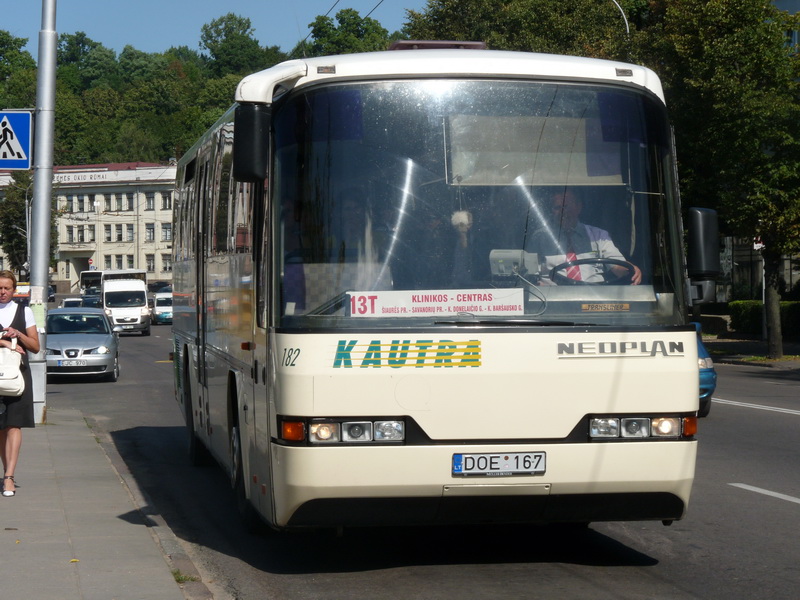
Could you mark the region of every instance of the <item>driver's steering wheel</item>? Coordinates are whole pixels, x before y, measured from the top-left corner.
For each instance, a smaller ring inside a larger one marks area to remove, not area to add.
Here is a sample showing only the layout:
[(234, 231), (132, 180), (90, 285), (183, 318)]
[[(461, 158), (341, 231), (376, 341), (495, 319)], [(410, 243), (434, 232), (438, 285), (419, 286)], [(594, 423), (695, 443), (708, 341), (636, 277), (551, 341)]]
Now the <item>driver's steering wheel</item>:
[[(615, 259), (603, 258), (585, 258), (572, 261), (568, 261), (560, 264), (551, 269), (550, 274), (550, 280), (559, 285), (630, 285), (635, 272), (634, 266), (628, 262)], [(605, 280), (603, 281), (593, 282), (571, 279), (564, 274), (558, 272), (574, 266), (586, 265), (584, 264), (595, 264), (624, 267), (627, 272), (621, 275), (614, 277), (612, 271), (612, 279), (608, 279), (609, 271), (604, 270)]]

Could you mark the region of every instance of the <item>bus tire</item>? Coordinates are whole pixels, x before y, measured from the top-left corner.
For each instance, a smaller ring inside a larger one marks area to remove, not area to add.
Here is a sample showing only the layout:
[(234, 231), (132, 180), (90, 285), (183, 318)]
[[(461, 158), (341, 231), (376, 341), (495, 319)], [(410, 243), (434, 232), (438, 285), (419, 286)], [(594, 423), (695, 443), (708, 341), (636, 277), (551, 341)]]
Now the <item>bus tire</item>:
[(263, 521), (247, 497), (245, 488), (246, 484), (243, 471), (241, 440), (239, 427), (236, 423), (231, 430), (230, 436), (231, 458), (231, 484), (235, 494), (236, 507), (245, 530), (250, 533), (257, 534), (263, 533), (265, 529)]

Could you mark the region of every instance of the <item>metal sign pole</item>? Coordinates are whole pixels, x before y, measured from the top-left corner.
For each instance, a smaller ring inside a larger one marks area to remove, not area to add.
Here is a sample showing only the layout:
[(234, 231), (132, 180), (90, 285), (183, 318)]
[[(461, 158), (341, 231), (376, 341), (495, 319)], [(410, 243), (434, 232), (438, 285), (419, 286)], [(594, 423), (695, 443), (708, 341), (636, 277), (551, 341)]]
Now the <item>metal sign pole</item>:
[(49, 282), (51, 199), (52, 193), (56, 71), (57, 34), (55, 30), (56, 16), (56, 0), (42, 0), (42, 23), (39, 35), (38, 59), (37, 96), (35, 116), (34, 159), (34, 191), (31, 209), (31, 230), (29, 234), (31, 246), (31, 288), (30, 303), (39, 331), (41, 347), (39, 353), (30, 358), (34, 397), (34, 416), (38, 424), (46, 421), (46, 336), (44, 329), (47, 307), (47, 286)]

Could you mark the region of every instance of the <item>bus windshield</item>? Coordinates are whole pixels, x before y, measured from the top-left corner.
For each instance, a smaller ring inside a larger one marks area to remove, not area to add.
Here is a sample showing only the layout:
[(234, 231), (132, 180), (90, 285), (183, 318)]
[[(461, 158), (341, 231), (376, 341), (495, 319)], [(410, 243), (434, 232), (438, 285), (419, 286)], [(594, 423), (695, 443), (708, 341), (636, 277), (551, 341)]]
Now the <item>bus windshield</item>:
[(660, 100), (637, 89), (584, 83), (436, 79), (335, 84), (290, 94), (274, 108), (275, 150), (271, 187), (276, 227), (280, 324), (285, 327), (400, 327), (480, 321), (633, 325), (679, 323), (685, 310), (679, 256), (681, 237), (666, 111)]

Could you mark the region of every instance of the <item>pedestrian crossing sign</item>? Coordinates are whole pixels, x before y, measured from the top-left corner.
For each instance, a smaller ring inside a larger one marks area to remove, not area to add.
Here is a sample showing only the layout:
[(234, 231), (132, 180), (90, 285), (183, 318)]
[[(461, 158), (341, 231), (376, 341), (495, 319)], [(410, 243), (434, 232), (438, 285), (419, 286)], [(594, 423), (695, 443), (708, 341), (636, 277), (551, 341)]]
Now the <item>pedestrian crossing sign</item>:
[(0, 116), (0, 170), (27, 170), (31, 168), (32, 158), (32, 115), (30, 111), (1, 111)]

